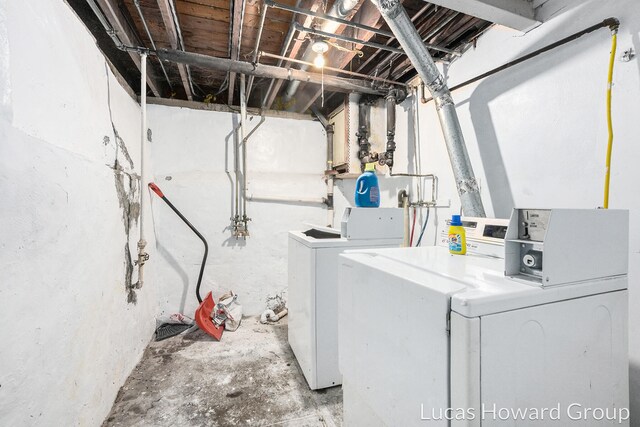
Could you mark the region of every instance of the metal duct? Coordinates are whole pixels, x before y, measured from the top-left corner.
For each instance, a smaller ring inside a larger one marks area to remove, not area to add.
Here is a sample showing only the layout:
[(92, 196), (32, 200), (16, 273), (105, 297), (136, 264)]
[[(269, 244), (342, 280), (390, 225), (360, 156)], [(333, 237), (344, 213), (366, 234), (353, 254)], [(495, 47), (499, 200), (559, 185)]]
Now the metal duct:
[[(359, 1), (357, 0), (337, 0), (327, 14), (330, 16), (345, 19), (356, 6)], [(284, 97), (284, 103), (290, 101), (297, 91), (301, 81), (291, 81), (286, 89)], [(319, 29), (324, 32), (333, 34), (341, 24), (339, 22), (329, 21), (325, 21)], [(314, 54), (310, 42), (303, 55), (302, 60), (306, 62), (312, 62)], [(304, 71), (308, 69), (308, 65), (301, 65), (300, 70)]]
[(436, 107), (450, 159), (463, 211), (466, 216), (481, 217), (486, 216), (480, 195), (478, 184), (475, 178), (464, 140), (454, 104), (449, 89), (407, 13), (398, 0), (372, 0), (392, 31), (430, 92), (436, 103)]

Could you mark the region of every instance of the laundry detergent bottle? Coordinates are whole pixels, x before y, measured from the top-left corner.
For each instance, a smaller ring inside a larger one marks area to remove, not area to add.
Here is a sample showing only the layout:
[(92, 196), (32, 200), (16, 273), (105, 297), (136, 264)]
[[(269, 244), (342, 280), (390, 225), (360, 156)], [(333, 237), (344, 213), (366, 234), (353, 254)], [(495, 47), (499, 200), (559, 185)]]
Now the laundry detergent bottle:
[(460, 215), (452, 215), (452, 219), (450, 223), (448, 238), (449, 244), (449, 250), (451, 254), (465, 255), (467, 247), (466, 244), (466, 239), (465, 230), (462, 224)]
[(359, 176), (356, 182), (355, 195), (355, 205), (358, 207), (380, 207), (380, 195), (378, 179), (375, 173), (375, 163), (367, 163), (363, 174)]

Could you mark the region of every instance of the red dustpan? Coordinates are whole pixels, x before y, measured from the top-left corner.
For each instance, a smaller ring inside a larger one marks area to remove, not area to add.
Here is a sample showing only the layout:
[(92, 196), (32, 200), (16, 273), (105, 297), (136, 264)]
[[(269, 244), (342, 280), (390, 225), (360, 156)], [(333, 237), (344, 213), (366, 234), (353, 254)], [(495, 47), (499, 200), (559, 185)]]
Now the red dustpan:
[(195, 320), (197, 324), (203, 331), (217, 340), (220, 340), (224, 330), (224, 325), (217, 326), (212, 320), (212, 313), (215, 308), (215, 302), (210, 291), (199, 306), (195, 314)]

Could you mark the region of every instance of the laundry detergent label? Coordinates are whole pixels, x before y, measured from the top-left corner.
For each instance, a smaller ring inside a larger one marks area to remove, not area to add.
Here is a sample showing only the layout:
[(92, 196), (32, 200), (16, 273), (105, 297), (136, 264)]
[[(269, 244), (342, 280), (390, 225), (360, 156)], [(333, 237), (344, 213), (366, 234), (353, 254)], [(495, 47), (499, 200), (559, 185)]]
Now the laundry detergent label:
[(374, 186), (370, 188), (370, 202), (376, 204), (374, 203), (378, 203), (379, 199), (379, 188), (376, 186)]
[(453, 252), (461, 252), (462, 250), (462, 238), (460, 234), (455, 233), (451, 233), (448, 238), (449, 242), (449, 250)]

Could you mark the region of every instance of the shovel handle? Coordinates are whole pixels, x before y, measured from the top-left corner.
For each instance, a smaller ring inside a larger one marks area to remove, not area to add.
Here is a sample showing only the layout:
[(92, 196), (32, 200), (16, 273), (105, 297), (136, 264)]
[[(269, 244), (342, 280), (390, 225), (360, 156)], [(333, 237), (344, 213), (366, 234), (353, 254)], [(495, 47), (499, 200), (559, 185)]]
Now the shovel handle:
[(161, 190), (155, 183), (152, 182), (148, 184), (149, 188), (160, 197), (163, 198), (164, 198), (164, 194), (163, 193)]

